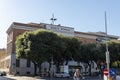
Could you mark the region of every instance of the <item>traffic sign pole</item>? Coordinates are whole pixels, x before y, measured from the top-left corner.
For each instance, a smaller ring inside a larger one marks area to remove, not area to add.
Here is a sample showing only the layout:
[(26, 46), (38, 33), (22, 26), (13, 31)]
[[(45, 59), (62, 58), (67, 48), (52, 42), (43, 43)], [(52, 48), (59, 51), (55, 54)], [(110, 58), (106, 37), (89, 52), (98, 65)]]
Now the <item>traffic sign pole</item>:
[[(110, 63), (110, 59), (109, 59), (109, 51), (108, 50), (106, 51), (106, 63), (107, 63), (107, 70), (108, 70), (108, 79), (110, 76), (109, 72), (110, 70), (109, 70), (109, 63)], [(109, 79), (108, 80), (109, 80)]]
[[(108, 71), (109, 73), (109, 69), (110, 57), (108, 47), (108, 41), (106, 40), (106, 62)], [(105, 26), (106, 36), (105, 37), (107, 38), (108, 37), (107, 32), (107, 22), (106, 15), (106, 11), (105, 13)], [(108, 72), (108, 80), (109, 80), (110, 75), (109, 74)]]

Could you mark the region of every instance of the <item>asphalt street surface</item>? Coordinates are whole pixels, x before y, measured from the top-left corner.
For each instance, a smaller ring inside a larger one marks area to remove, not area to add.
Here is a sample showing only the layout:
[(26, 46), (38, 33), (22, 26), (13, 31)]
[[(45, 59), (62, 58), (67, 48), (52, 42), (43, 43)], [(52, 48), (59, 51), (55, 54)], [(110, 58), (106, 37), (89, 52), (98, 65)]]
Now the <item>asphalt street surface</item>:
[[(40, 80), (73, 80), (73, 78), (49, 78), (43, 79), (45, 78), (41, 79), (37, 79)], [(103, 80), (101, 79), (97, 76), (98, 77), (94, 77), (86, 76), (85, 79), (79, 79), (82, 80)]]
[[(0, 76), (0, 80), (73, 80), (73, 78), (45, 78), (35, 77), (21, 76)], [(87, 77), (84, 78), (86, 79), (79, 79), (82, 80), (100, 80), (99, 77), (91, 77), (87, 76)]]

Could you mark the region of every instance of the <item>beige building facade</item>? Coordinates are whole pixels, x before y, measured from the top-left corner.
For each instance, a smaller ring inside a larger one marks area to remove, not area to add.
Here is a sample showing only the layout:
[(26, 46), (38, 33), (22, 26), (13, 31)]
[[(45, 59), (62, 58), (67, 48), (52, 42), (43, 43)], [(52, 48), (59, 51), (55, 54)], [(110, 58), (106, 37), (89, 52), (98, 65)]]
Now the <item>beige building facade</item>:
[[(74, 28), (70, 27), (63, 26), (59, 25), (55, 25), (43, 23), (38, 24), (36, 23), (26, 23), (28, 24), (23, 23), (13, 22), (10, 26), (7, 31), (7, 49), (5, 55), (6, 56), (2, 59), (0, 59), (0, 61), (4, 62), (6, 67), (5, 69), (6, 71), (7, 72), (11, 74), (26, 75), (33, 75), (34, 71), (34, 67), (32, 63), (28, 60), (23, 59), (17, 60), (16, 59), (16, 55), (15, 50), (16, 50), (15, 46), (15, 42), (18, 35), (22, 34), (26, 31), (31, 31), (39, 29), (45, 29), (49, 30), (62, 34), (66, 36), (76, 37), (81, 39), (83, 43), (95, 43), (97, 38), (100, 37), (105, 37), (105, 34), (101, 32), (94, 33), (80, 32), (74, 30)], [(117, 36), (109, 35), (107, 36), (111, 39), (115, 39), (116, 41), (119, 37)]]
[(5, 62), (1, 59), (4, 59), (6, 55), (5, 56), (6, 50), (5, 48), (2, 49), (0, 49), (0, 60), (1, 58), (0, 64), (0, 68), (3, 68), (4, 69), (8, 67), (4, 65), (7, 63), (3, 63)]

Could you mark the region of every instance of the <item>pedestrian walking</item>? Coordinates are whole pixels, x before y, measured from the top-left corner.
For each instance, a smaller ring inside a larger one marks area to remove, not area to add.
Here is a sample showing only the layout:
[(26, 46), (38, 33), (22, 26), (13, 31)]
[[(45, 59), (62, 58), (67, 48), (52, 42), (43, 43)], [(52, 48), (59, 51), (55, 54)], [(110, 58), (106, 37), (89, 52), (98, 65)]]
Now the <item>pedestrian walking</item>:
[(82, 79), (82, 75), (79, 69), (76, 69), (76, 70), (73, 77), (74, 80), (80, 80), (81, 77)]
[(116, 80), (120, 80), (120, 75), (117, 75), (116, 78)]

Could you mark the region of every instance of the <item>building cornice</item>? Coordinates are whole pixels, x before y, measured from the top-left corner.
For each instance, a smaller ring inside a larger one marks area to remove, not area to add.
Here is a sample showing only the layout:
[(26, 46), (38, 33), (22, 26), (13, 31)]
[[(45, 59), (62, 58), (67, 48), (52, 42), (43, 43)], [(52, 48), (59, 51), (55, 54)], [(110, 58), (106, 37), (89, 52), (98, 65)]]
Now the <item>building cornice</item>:
[[(95, 32), (81, 32), (75, 31), (76, 34), (83, 34), (93, 36), (101, 37), (105, 37), (107, 35), (103, 34), (99, 34)], [(119, 39), (120, 37), (119, 36), (111, 35), (108, 34), (107, 36), (110, 38)]]
[(13, 22), (7, 30), (6, 33), (7, 33), (11, 32), (12, 28), (16, 28), (16, 26), (22, 26), (31, 27), (34, 28), (32, 27), (37, 28), (43, 28), (45, 26), (43, 24), (31, 23), (24, 24), (24, 23)]
[[(23, 23), (13, 22), (10, 26), (6, 32), (7, 32), (8, 35), (10, 31), (11, 33), (11, 29), (12, 31), (14, 27), (15, 29), (17, 25), (18, 28), (18, 30), (20, 26), (23, 26), (27, 27), (31, 28), (29, 27), (34, 28), (44, 28), (46, 24), (47, 25), (51, 25), (53, 24), (40, 23), (41, 24), (34, 23), (30, 22), (32, 23), (26, 23), (28, 24)], [(74, 31), (74, 34), (83, 34), (91, 36), (103, 37), (107, 36), (106, 35), (99, 32), (84, 32)], [(120, 38), (119, 36), (109, 35), (110, 34), (107, 35), (109, 38), (118, 39)], [(64, 26), (58, 25), (53, 25), (55, 26), (59, 26), (63, 27)], [(74, 29), (75, 28), (69, 27), (65, 27), (68, 28)]]

